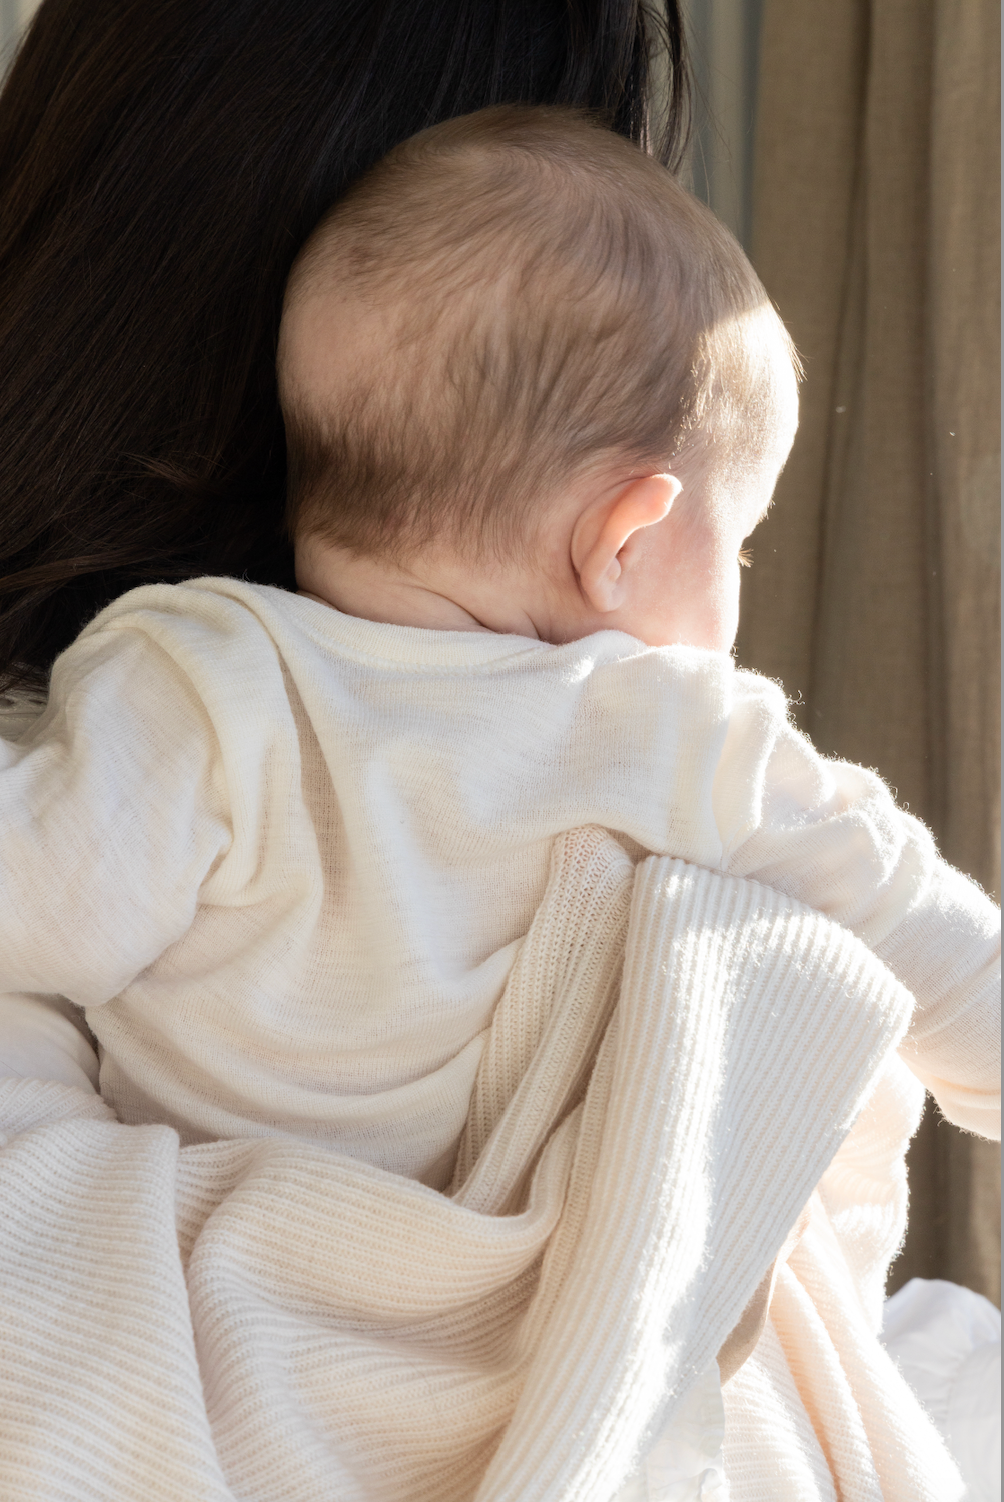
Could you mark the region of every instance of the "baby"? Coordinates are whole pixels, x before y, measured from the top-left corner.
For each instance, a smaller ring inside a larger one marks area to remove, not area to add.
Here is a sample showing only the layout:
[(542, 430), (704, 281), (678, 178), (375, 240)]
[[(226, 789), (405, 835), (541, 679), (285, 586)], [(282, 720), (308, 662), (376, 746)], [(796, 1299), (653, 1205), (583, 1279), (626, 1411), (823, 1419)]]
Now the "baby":
[[(547, 881), (550, 851), (560, 832), (590, 824), (609, 828), (632, 854), (663, 853), (766, 883), (826, 913), (862, 937), (918, 998), (908, 1059), (954, 1121), (990, 1136), (999, 1131), (996, 1030), (997, 909), (938, 857), (928, 833), (868, 770), (823, 759), (789, 723), (781, 689), (733, 664), (742, 544), (765, 512), (796, 427), (796, 363), (789, 339), (741, 250), (710, 213), (637, 147), (567, 111), (504, 107), (442, 124), (403, 144), (364, 176), (322, 221), (292, 268), (279, 337), (279, 380), (289, 448), (288, 524), (295, 543), (298, 594), (227, 578), (139, 588), (105, 608), (55, 664), (47, 709), (1, 750), (0, 961), (5, 1069), (98, 1088), (124, 1123), (170, 1122), (186, 1141), (292, 1132), (441, 1189), (448, 1182), (488, 1024)], [(99, 1043), (100, 1074), (79, 1016)]]

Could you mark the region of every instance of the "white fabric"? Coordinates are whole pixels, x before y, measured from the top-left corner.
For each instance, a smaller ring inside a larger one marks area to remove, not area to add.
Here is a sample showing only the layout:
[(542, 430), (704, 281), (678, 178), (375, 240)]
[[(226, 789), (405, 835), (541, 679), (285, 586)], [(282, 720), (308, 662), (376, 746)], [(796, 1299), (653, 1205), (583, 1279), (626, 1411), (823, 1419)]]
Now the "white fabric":
[[(634, 865), (603, 830), (583, 830), (555, 842), (551, 880), (493, 1018), (478, 1069), (450, 1196), (319, 1145), (276, 1136), (182, 1146), (170, 1127), (120, 1125), (100, 1098), (60, 1084), (0, 1081), (0, 1284), (0, 1495), (12, 1502), (179, 1502), (354, 1502), (606, 1502), (637, 1467), (711, 1361), (818, 1183), (809, 1227), (779, 1282), (769, 1334), (789, 1372), (777, 1413), (797, 1431), (807, 1402), (844, 1502), (958, 1502), (963, 1486), (940, 1439), (902, 1380), (876, 1395), (876, 1379), (896, 1372), (871, 1332), (869, 1275), (890, 1234), (885, 1185), (871, 1178), (922, 1092), (891, 1054), (904, 1035), (913, 1001), (886, 968), (847, 931), (769, 889), (659, 857)], [(775, 1471), (771, 1500), (835, 1495), (784, 1483)], [(753, 1448), (776, 1445), (776, 1435), (752, 1422)], [(740, 1469), (732, 1496), (753, 1496)], [(761, 1352), (725, 1387), (726, 1398)], [(858, 1322), (840, 1313), (857, 1298)]]
[(80, 1010), (60, 996), (0, 995), (0, 1077), (37, 1078), (59, 1082), (86, 1089), (98, 1090), (99, 1066), (93, 1046), (86, 1035)]
[[(295, 1136), (313, 1168), (323, 1147), (349, 1155), (367, 1185), (367, 1166), (446, 1188), (463, 1128), (457, 1185), (473, 1174), (470, 1145), (496, 1105), (469, 1105), (475, 1081), (531, 1078), (550, 1100), (554, 1081), (501, 1035), (498, 1003), (545, 885), (555, 835), (589, 821), (614, 829), (635, 859), (650, 850), (759, 879), (838, 919), (872, 946), (919, 998), (902, 1053), (954, 1120), (992, 1135), (999, 1128), (997, 912), (976, 888), (938, 860), (926, 830), (898, 810), (875, 775), (821, 758), (788, 724), (781, 691), (715, 653), (651, 648), (611, 632), (560, 649), (517, 638), (405, 630), (347, 618), (312, 601), (227, 579), (138, 590), (107, 609), (56, 665), (47, 709), (6, 719), (0, 753), (0, 1072), (92, 1088), (96, 1060), (66, 998), (83, 1007), (102, 1046), (100, 1089), (125, 1123), (173, 1123), (185, 1144), (176, 1159), (127, 1170), (132, 1193), (159, 1205), (166, 1175), (178, 1177), (184, 1243), (193, 1213), (224, 1225), (251, 1147), (215, 1139)], [(813, 1498), (851, 1468), (850, 1496), (885, 1463), (860, 1457), (876, 1442), (902, 1446), (913, 1419), (878, 1401), (875, 1434), (838, 1377), (850, 1326), (860, 1391), (874, 1394), (876, 1288), (903, 1225), (902, 1142), (861, 1202), (833, 1191), (821, 1213), (839, 1245), (840, 1301), (822, 1318), (810, 1266), (780, 1298), (764, 1342), (724, 1395), (732, 1437), (733, 1498), (773, 1498), (797, 1451)], [(712, 1402), (713, 1347), (690, 1399), (645, 1431), (649, 1457), (633, 1479), (655, 1500), (717, 1495), (722, 1395)], [(121, 1234), (126, 1222), (104, 1177), (108, 1131), (82, 1148), (66, 1122), (54, 1135), (57, 1224), (26, 1229), (19, 1255), (105, 1236), (69, 1181), (78, 1173)], [(167, 1223), (150, 1224), (124, 1260), (164, 1320), (149, 1355), (158, 1362), (186, 1326), (176, 1272), (163, 1262)], [(805, 1406), (804, 1342), (829, 1373), (830, 1425), (857, 1436), (846, 1455), (819, 1448), (819, 1414)], [(251, 1219), (260, 1300), (283, 1306), (289, 1277)], [(84, 1112), (83, 1095), (46, 1095), (53, 1085), (10, 1085), (17, 1110)], [(82, 1372), (115, 1367), (115, 1346), (71, 1318)], [(58, 1305), (93, 1311), (103, 1297), (88, 1266)], [(784, 1206), (738, 1198), (747, 1239)], [(115, 1138), (112, 1158), (143, 1159), (153, 1127)], [(394, 1464), (413, 1478), (423, 1452), (424, 1419)], [(786, 1108), (798, 1073), (803, 1038), (791, 1035), (788, 1075), (777, 1083)], [(317, 1406), (298, 1391), (292, 1429), (314, 1432)], [(181, 1383), (191, 1396), (207, 1377), (181, 1352)], [(238, 1391), (228, 1380), (207, 1386), (208, 1414)], [(287, 1224), (311, 1220), (290, 1188)], [(63, 1372), (69, 1427), (80, 1395)], [(279, 1141), (277, 1178), (287, 1177), (289, 1142)], [(314, 1231), (328, 1247), (338, 1243), (322, 1216)], [(792, 1439), (777, 1470), (778, 1434)], [(737, 1274), (718, 1299), (746, 1286)]]
[(614, 1502), (730, 1502), (723, 1451), (725, 1419), (718, 1362), (713, 1362), (701, 1373), (690, 1390), (673, 1410), (671, 1419), (662, 1429), (644, 1457), (640, 1470), (617, 1493)]
[[(169, 1122), (186, 1142), (291, 1133), (440, 1188), (447, 1182), (493, 1011), (544, 888), (553, 838), (588, 822), (612, 829), (636, 855), (651, 851), (760, 880), (845, 924), (880, 955), (918, 998), (907, 1057), (954, 1122), (999, 1135), (999, 914), (978, 889), (938, 860), (930, 837), (871, 772), (823, 759), (788, 723), (782, 691), (718, 654), (683, 648), (653, 649), (615, 632), (559, 647), (515, 637), (403, 629), (348, 617), (309, 599), (228, 579), (207, 579), (180, 586), (146, 586), (112, 603), (55, 664), (47, 709), (0, 749), (0, 986), (9, 1020), (20, 995), (61, 995), (81, 1006), (102, 1048), (100, 1091), (124, 1123)], [(23, 1046), (7, 1072), (25, 1072)]]
[(1001, 1502), (1001, 1314), (989, 1300), (969, 1289), (947, 1281), (912, 1278), (886, 1302), (881, 1341), (931, 1417), (958, 1464), (973, 1502)]

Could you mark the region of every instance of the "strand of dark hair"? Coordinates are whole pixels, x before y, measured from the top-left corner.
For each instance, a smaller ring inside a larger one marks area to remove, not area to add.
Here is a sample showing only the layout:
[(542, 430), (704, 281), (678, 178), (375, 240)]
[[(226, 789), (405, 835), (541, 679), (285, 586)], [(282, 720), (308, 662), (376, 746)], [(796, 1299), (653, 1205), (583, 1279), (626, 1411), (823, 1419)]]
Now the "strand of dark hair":
[[(4, 435), (0, 511), (0, 687), (44, 691), (52, 661), (103, 604), (139, 583), (225, 573), (290, 588), (293, 562), (281, 529), (286, 459), (273, 370), (283, 285), (296, 252), (320, 216), (350, 182), (396, 143), (433, 122), (498, 102), (565, 103), (602, 111), (615, 130), (648, 144), (670, 167), (680, 159), (688, 128), (687, 76), (676, 0), (662, 17), (635, 0), (283, 0), (43, 0), (0, 94), (0, 428)], [(671, 80), (659, 107), (651, 97), (654, 54)]]

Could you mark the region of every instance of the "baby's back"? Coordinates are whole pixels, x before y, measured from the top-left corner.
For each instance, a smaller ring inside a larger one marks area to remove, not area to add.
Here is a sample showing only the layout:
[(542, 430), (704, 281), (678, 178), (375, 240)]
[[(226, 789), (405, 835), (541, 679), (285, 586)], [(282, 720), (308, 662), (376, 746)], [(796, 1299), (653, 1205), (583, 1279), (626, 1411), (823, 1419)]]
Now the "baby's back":
[[(484, 1032), (544, 889), (554, 837), (568, 828), (597, 823), (621, 835), (629, 849), (673, 853), (712, 866), (723, 858), (711, 793), (727, 725), (729, 659), (688, 649), (654, 650), (615, 632), (563, 647), (493, 634), (414, 630), (353, 619), (305, 598), (230, 580), (205, 580), (189, 586), (151, 586), (119, 601), (99, 621), (108, 673), (116, 637), (149, 658), (143, 689), (173, 719), (174, 745), (201, 738), (199, 787), (175, 795), (178, 818), (189, 804), (216, 834), (202, 841), (203, 863), (190, 924), (111, 998), (89, 997), (88, 1020), (103, 1047), (102, 1091), (124, 1121), (169, 1120), (187, 1140), (277, 1132), (310, 1136), (399, 1172), (441, 1183), (464, 1121)], [(135, 666), (126, 693), (139, 693)]]

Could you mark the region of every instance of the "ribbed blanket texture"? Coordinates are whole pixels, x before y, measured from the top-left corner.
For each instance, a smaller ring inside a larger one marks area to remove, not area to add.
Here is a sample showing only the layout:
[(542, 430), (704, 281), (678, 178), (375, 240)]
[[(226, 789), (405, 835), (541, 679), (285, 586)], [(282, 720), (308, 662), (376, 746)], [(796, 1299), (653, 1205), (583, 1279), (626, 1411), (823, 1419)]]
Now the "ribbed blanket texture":
[[(100, 1099), (58, 1084), (11, 1080), (0, 1083), (0, 1498), (17, 1502), (608, 1502), (733, 1328), (802, 1209), (824, 1177), (906, 1030), (912, 999), (886, 968), (850, 933), (771, 889), (660, 857), (634, 864), (605, 831), (586, 828), (556, 841), (550, 883), (493, 1019), (448, 1194), (291, 1137), (219, 1141), (182, 1148), (170, 1127), (120, 1125)], [(818, 1215), (778, 1285), (776, 1327), (796, 1326), (785, 1351), (800, 1392), (816, 1393), (814, 1423), (846, 1502), (868, 1497), (939, 1502), (962, 1495), (955, 1470), (906, 1392), (874, 1393), (874, 1357), (827, 1326), (827, 1301), (860, 1295), (826, 1282), (833, 1206)], [(862, 1391), (873, 1408), (855, 1430)], [(839, 1247), (833, 1277), (849, 1277)], [(749, 1444), (759, 1443), (752, 1407)]]

